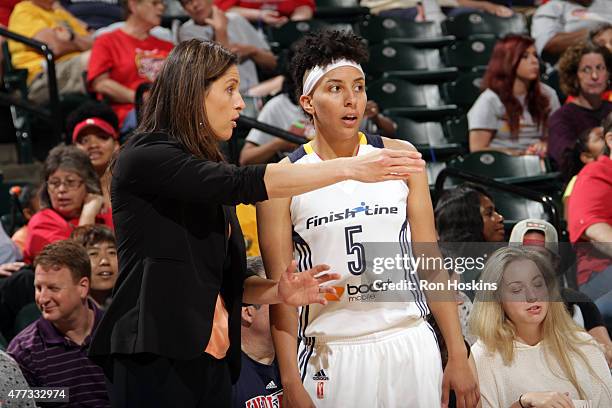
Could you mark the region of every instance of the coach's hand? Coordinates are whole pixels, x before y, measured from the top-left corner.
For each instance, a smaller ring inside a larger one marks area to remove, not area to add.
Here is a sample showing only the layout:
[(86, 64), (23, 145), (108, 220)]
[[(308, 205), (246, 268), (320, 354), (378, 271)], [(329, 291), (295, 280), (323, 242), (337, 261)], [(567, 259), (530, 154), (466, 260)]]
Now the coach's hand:
[(476, 379), (469, 366), (468, 359), (464, 356), (459, 356), (455, 357), (449, 356), (449, 358), (443, 374), (442, 394), (442, 408), (448, 407), (449, 399), (449, 394), (451, 389), (455, 392), (456, 398), (456, 408), (476, 408), (480, 399), (479, 389)]
[(310, 269), (302, 272), (297, 272), (297, 264), (294, 259), (281, 277), (278, 286), (278, 297), (284, 303), (293, 306), (299, 306), (316, 303), (327, 304), (325, 297), (325, 293), (336, 294), (335, 289), (330, 286), (320, 286), (326, 282), (339, 279), (340, 275), (336, 273), (328, 273), (321, 275), (320, 274), (330, 269), (329, 265), (317, 265)]
[(287, 385), (283, 382), (283, 400), (282, 402), (283, 408), (316, 408), (311, 398), (300, 381), (300, 382), (291, 383)]
[(376, 151), (349, 159), (353, 173), (349, 178), (364, 182), (375, 182), (391, 180), (403, 180), (409, 177), (413, 173), (420, 173), (424, 171), (426, 164), (421, 155), (418, 151), (404, 150), (378, 149)]

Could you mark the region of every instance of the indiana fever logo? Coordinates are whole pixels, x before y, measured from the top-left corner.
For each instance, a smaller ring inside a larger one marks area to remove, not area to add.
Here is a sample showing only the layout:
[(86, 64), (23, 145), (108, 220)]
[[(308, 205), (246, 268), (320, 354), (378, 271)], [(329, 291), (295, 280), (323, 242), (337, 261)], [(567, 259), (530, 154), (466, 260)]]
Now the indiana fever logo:
[(364, 202), (361, 202), (360, 206), (353, 208), (348, 208), (338, 212), (330, 211), (329, 215), (321, 216), (316, 215), (307, 219), (306, 224), (306, 229), (314, 228), (319, 226), (353, 218), (356, 218), (362, 214), (365, 216), (371, 216), (391, 214), (398, 214), (398, 207), (386, 207), (376, 204), (372, 207)]

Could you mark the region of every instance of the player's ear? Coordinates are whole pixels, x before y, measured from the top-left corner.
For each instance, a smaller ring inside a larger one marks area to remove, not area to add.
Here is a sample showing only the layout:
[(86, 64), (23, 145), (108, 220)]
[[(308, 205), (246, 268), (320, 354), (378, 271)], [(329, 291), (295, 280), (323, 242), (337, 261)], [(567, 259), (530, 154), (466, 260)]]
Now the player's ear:
[(301, 105), (305, 112), (306, 112), (312, 116), (314, 116), (314, 108), (312, 105), (312, 97), (308, 95), (302, 95), (299, 100), (300, 105)]

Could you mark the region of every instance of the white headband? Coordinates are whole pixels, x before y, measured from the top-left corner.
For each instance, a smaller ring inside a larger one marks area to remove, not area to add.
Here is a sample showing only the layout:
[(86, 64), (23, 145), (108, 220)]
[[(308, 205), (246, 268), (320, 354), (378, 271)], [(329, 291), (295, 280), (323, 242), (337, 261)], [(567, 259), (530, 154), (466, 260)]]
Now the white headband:
[(312, 92), (316, 85), (323, 76), (332, 70), (341, 67), (346, 66), (350, 66), (355, 68), (359, 70), (361, 74), (365, 76), (362, 67), (354, 61), (350, 61), (346, 59), (339, 59), (323, 67), (319, 66), (318, 65), (311, 69), (304, 81), (303, 88), (303, 95), (308, 95)]

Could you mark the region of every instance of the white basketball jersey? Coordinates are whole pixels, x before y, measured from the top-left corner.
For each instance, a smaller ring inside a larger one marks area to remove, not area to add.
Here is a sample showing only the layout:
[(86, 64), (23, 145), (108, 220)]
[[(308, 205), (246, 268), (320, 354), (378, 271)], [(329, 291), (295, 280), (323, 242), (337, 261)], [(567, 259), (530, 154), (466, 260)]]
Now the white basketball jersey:
[[(411, 254), (410, 241), (410, 231), (406, 214), (408, 187), (404, 181), (390, 181), (374, 183), (365, 183), (348, 180), (293, 197), (291, 201), (290, 209), (293, 228), (294, 254), (299, 270), (306, 270), (318, 264), (328, 264), (333, 272), (340, 273), (341, 279), (331, 283), (336, 289), (337, 297), (327, 295), (328, 302), (326, 306), (315, 304), (300, 308), (299, 338), (319, 337), (336, 338), (363, 336), (390, 329), (408, 326), (429, 313), (424, 294), (418, 288), (418, 274), (406, 272), (406, 279), (415, 282), (416, 288), (409, 291), (413, 301), (380, 301), (382, 293), (371, 286), (363, 283), (362, 274), (373, 259), (368, 259), (368, 243), (381, 243), (396, 255)], [(322, 161), (307, 143), (291, 154), (290, 158), (293, 163), (314, 163)], [(359, 156), (383, 147), (381, 137), (360, 135)]]

